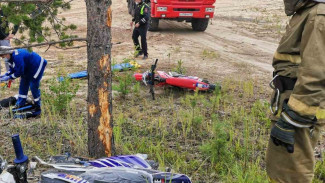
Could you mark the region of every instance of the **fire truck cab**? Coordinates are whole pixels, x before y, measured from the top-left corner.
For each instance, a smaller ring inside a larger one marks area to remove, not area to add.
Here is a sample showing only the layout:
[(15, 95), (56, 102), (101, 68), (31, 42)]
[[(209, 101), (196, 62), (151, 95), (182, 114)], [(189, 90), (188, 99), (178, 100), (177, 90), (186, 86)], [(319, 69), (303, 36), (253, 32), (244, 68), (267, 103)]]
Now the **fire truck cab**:
[[(149, 6), (151, 10), (151, 13), (149, 29), (150, 31), (154, 31), (158, 29), (160, 19), (164, 19), (173, 20), (180, 22), (184, 21), (191, 22), (193, 31), (205, 31), (208, 26), (210, 18), (213, 18), (214, 14), (215, 7), (214, 6), (215, 0), (150, 0), (144, 0)], [(134, 0), (127, 0), (128, 3), (129, 13), (134, 16), (134, 7), (135, 5)]]

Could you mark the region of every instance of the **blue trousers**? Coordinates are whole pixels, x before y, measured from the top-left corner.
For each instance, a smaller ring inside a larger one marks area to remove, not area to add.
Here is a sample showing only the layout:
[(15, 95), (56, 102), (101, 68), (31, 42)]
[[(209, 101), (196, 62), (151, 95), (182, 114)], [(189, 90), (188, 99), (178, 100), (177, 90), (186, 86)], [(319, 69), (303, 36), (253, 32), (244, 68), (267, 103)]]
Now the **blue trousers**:
[(16, 106), (20, 107), (25, 105), (29, 89), (31, 90), (34, 100), (34, 104), (40, 107), (41, 105), (41, 92), (39, 88), (41, 79), (42, 79), (46, 65), (46, 60), (45, 63), (39, 73), (37, 77), (35, 78), (32, 76), (22, 76), (21, 78), (19, 90), (19, 94), (18, 99), (16, 103)]

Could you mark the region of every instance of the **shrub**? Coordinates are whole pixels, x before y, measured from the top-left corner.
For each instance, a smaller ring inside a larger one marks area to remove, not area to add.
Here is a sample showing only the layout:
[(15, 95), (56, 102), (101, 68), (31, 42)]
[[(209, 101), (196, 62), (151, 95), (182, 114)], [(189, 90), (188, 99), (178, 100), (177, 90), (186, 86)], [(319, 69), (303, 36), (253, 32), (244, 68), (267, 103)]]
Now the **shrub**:
[(178, 73), (181, 74), (185, 74), (186, 72), (186, 70), (183, 65), (184, 62), (182, 60), (178, 60), (177, 63), (176, 69), (175, 67), (173, 70), (173, 71)]
[(123, 74), (119, 76), (116, 76), (116, 77), (118, 81), (118, 85), (113, 85), (113, 90), (115, 90), (119, 92), (120, 92), (122, 98), (126, 98), (126, 95), (129, 94), (132, 89), (131, 88), (132, 84), (134, 80), (134, 78), (132, 74), (130, 73), (125, 73), (127, 74)]
[(59, 81), (55, 78), (52, 78), (49, 83), (49, 87), (47, 91), (43, 93), (43, 100), (45, 104), (50, 106), (54, 110), (59, 113), (65, 113), (67, 108), (72, 100), (76, 95), (77, 92), (79, 88), (79, 84), (74, 84), (69, 78), (65, 78), (61, 81)]

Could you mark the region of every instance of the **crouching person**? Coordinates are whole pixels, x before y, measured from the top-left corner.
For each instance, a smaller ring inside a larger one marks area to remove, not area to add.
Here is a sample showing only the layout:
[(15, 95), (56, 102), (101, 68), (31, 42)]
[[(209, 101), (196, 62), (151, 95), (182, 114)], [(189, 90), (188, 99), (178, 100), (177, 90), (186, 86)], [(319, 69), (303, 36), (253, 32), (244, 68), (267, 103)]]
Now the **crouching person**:
[[(0, 57), (8, 59), (10, 70), (5, 74), (0, 77), (0, 82), (4, 82), (10, 80), (14, 80), (20, 77), (21, 78), (20, 82), (18, 99), (17, 100), (16, 105), (12, 110), (14, 114), (16, 113), (21, 115), (14, 115), (15, 118), (26, 118), (39, 116), (41, 113), (41, 93), (39, 88), (42, 77), (44, 73), (45, 68), (47, 64), (47, 61), (36, 53), (24, 49), (8, 50), (11, 48), (4, 46), (0, 46)], [(26, 101), (29, 89), (30, 88), (32, 95), (34, 99), (34, 105), (30, 106), (26, 106)]]

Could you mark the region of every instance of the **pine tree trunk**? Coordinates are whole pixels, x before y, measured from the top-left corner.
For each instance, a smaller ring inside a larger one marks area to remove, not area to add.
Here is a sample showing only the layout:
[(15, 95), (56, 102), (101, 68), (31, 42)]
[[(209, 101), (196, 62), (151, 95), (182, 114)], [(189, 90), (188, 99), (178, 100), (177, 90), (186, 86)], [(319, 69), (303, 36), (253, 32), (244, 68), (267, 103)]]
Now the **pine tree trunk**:
[(111, 61), (111, 20), (112, 22), (111, 8), (112, 0), (85, 0), (87, 8), (87, 39), (88, 43), (87, 47), (88, 59), (88, 144), (89, 156), (97, 158), (112, 155), (114, 150), (113, 138), (112, 101), (112, 84)]

